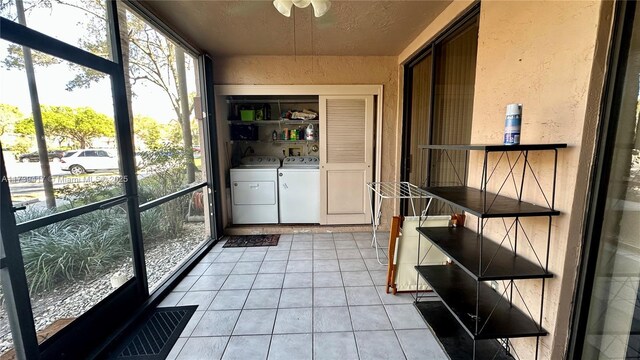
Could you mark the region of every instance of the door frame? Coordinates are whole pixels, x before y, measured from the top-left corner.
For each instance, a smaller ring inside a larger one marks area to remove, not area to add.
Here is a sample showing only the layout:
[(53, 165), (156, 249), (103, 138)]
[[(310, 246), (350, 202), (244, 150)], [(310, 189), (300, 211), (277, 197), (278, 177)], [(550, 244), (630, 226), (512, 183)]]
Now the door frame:
[[(221, 115), (220, 109), (224, 103), (224, 97), (229, 96), (303, 95), (314, 96), (365, 95), (375, 95), (374, 119), (375, 123), (374, 132), (374, 139), (373, 181), (380, 181), (382, 164), (382, 137), (383, 121), (384, 89), (383, 85), (370, 84), (360, 85), (288, 85), (276, 84), (274, 85), (214, 85), (215, 103), (217, 109), (216, 118), (222, 119), (217, 122), (217, 134), (224, 134), (223, 128), (228, 127), (228, 123)], [(220, 189), (225, 192), (228, 186), (224, 172), (228, 173), (229, 168), (220, 167)], [(228, 214), (231, 206), (224, 199), (220, 213), (225, 227), (227, 218), (221, 214)], [(224, 141), (219, 141), (217, 149), (221, 157), (225, 154)], [(222, 159), (218, 159), (219, 164), (225, 164)], [(376, 198), (374, 206), (378, 206)], [(222, 199), (226, 197), (223, 192)]]
[[(414, 55), (402, 64), (403, 72), (403, 87), (402, 91), (403, 95), (401, 132), (400, 181), (408, 181), (410, 169), (411, 129), (412, 94), (413, 84), (413, 67), (427, 56), (432, 55), (431, 71), (430, 98), (431, 107), (429, 110), (429, 143), (432, 143), (434, 107), (435, 99), (436, 59), (439, 45), (447, 40), (453, 35), (471, 25), (469, 21), (480, 14), (481, 6), (480, 2), (477, 2), (464, 13), (454, 20)], [(426, 184), (430, 183), (429, 161), (428, 157), (419, 163), (425, 164), (426, 174)], [(408, 209), (409, 204), (407, 199), (400, 199), (400, 212), (404, 214)], [(415, 184), (420, 186), (423, 184)]]
[(598, 257), (608, 187), (616, 138), (616, 133), (621, 104), (629, 52), (629, 48), (634, 22), (640, 19), (634, 19), (636, 2), (617, 1), (615, 5), (613, 24), (612, 41), (609, 51), (608, 62), (604, 91), (605, 97), (600, 106), (600, 118), (596, 135), (596, 147), (594, 153), (594, 162), (590, 176), (592, 180), (587, 201), (586, 215), (584, 225), (584, 238), (573, 303), (575, 304), (571, 317), (569, 346), (567, 352), (567, 358), (575, 359), (582, 358), (585, 338)]

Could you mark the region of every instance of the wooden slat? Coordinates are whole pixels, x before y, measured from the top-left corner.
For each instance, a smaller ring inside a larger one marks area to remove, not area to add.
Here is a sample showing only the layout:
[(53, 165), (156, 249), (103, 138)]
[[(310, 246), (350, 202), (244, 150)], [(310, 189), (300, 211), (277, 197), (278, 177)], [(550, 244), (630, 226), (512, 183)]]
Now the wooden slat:
[(363, 99), (327, 99), (327, 118), (332, 120), (327, 121), (327, 163), (361, 163), (365, 161), (365, 129), (366, 101)]

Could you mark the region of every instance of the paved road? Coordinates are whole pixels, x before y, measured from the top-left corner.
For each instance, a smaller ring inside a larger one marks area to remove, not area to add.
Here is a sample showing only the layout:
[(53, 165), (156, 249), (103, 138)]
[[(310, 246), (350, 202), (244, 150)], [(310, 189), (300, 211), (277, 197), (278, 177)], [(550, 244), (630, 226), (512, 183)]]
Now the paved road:
[[(7, 173), (12, 197), (16, 203), (24, 201), (30, 198), (40, 200), (44, 200), (44, 195), (43, 178), (41, 172), (40, 164), (36, 162), (24, 163), (17, 162), (10, 158), (5, 157)], [(95, 181), (98, 177), (107, 176), (118, 176), (117, 172), (111, 172), (95, 173), (78, 176), (73, 176), (67, 171), (62, 171), (60, 162), (49, 162), (54, 188), (57, 189), (67, 185)]]

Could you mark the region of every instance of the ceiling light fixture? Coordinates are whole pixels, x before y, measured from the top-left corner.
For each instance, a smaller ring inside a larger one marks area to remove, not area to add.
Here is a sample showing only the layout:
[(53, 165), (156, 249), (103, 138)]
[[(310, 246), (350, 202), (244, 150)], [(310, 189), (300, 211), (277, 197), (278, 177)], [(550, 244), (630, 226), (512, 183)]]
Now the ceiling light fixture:
[(310, 4), (313, 6), (314, 12), (315, 17), (320, 17), (327, 13), (330, 8), (331, 4), (330, 0), (274, 0), (273, 3), (274, 7), (283, 15), (290, 18), (291, 14), (292, 6), (294, 5), (299, 8), (307, 8)]

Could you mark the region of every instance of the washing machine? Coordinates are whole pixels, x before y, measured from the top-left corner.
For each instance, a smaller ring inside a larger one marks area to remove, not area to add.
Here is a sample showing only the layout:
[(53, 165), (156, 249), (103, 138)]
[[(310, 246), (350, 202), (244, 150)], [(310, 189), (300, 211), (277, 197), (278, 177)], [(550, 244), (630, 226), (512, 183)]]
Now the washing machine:
[(319, 158), (312, 156), (291, 156), (284, 159), (281, 167), (278, 172), (280, 223), (320, 223), (320, 183)]
[(278, 169), (280, 166), (280, 159), (274, 156), (249, 156), (241, 159), (240, 165), (230, 170), (232, 210), (232, 220), (234, 224), (274, 224), (278, 223), (278, 206), (279, 202), (278, 193)]

